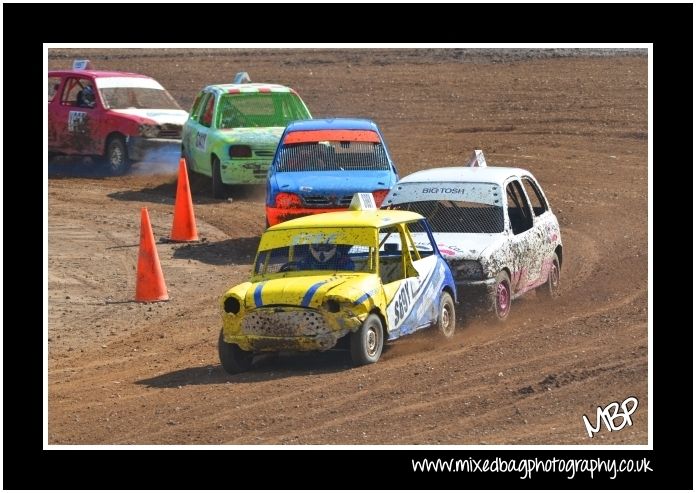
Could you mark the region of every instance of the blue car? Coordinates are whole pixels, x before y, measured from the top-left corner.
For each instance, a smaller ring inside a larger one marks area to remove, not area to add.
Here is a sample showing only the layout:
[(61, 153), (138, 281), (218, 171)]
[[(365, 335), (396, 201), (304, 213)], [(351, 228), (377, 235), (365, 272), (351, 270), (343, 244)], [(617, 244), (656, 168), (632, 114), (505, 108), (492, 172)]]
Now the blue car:
[(374, 122), (364, 119), (336, 119), (296, 120), (289, 124), (281, 137), (269, 172), (266, 197), (266, 222), (269, 227), (291, 219), (320, 213), (347, 210), (354, 193), (371, 192), (378, 207), (399, 178), (396, 169), (378, 126)]

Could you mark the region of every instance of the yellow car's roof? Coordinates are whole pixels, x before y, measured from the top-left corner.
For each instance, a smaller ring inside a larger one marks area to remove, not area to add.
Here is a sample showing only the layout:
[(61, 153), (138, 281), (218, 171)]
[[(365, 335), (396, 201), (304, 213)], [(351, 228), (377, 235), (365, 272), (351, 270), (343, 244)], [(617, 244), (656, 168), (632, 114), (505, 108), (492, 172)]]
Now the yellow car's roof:
[(302, 217), (278, 224), (269, 228), (268, 231), (276, 231), (288, 229), (298, 229), (324, 227), (359, 227), (378, 228), (392, 225), (400, 223), (423, 219), (423, 216), (414, 212), (407, 211), (387, 210), (370, 210), (366, 211), (345, 211), (324, 213)]

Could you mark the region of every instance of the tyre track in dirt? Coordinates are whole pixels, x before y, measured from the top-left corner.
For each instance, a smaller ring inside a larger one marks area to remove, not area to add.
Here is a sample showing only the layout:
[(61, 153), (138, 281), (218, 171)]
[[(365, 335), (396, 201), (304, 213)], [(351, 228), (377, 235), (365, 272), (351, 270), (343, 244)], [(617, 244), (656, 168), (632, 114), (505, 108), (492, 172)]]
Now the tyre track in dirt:
[[(382, 373), (383, 385), (365, 382), (365, 390), (349, 397), (342, 393), (324, 396), (334, 383), (310, 384), (299, 376), (288, 376), (288, 386), (294, 387), (292, 382), (302, 380), (302, 389), (299, 396), (293, 392), (270, 398), (257, 398), (237, 408), (240, 415), (255, 416), (262, 415), (270, 407), (277, 410), (286, 411), (294, 405), (299, 409), (306, 407), (303, 402), (303, 394), (318, 395), (321, 400), (321, 410), (312, 410), (304, 415), (305, 419), (323, 424), (313, 427), (304, 427), (299, 437), (303, 443), (312, 443), (312, 439), (301, 439), (305, 436), (310, 437), (314, 435), (328, 436), (327, 430), (358, 420), (368, 426), (371, 420), (363, 419), (372, 415), (377, 416), (383, 411), (390, 410), (390, 416), (408, 418), (410, 414), (404, 414), (408, 409), (435, 406), (439, 407), (444, 402), (456, 403), (468, 397), (453, 396), (442, 398), (430, 396), (424, 404), (421, 393), (427, 391), (428, 384), (415, 390), (415, 394), (397, 404), (380, 404), (358, 413), (354, 410), (364, 408), (359, 404), (365, 394), (370, 393), (375, 397), (375, 403), (392, 402), (389, 393), (393, 383), (407, 370), (426, 365), (426, 368), (443, 367), (451, 358), (460, 359), (472, 352), (472, 346), (461, 344), (462, 348), (452, 352), (450, 344), (436, 351), (446, 350), (446, 354), (434, 358), (427, 352), (427, 360), (423, 363), (417, 356), (413, 358), (408, 354), (402, 354), (395, 358), (389, 354), (385, 360), (391, 363), (387, 371)], [(231, 417), (222, 403), (219, 410), (211, 415), (210, 408), (217, 409), (214, 403), (203, 402), (201, 406), (188, 406), (188, 413), (176, 412), (182, 422), (195, 422), (195, 425), (188, 426), (189, 430), (206, 429), (212, 424), (228, 422)], [(461, 379), (453, 378), (456, 374), (450, 375), (447, 388), (452, 389), (466, 389), (465, 396), (483, 390), (471, 383), (479, 379), (478, 375), (497, 375), (495, 366), (499, 363), (484, 366), (478, 365), (475, 370), (464, 372)], [(550, 363), (561, 364), (558, 357), (578, 351), (572, 348), (555, 356), (547, 353), (543, 356), (520, 361), (520, 365), (527, 366), (539, 363)], [(276, 426), (264, 422), (263, 427), (265, 432), (278, 437), (282, 443), (292, 443), (292, 439), (285, 436), (284, 429), (288, 424), (282, 421)], [(114, 379), (124, 378), (112, 362), (106, 362)], [(246, 395), (248, 384), (237, 385), (233, 392)], [(241, 435), (238, 443), (253, 443), (252, 435)], [(515, 334), (516, 337), (508, 337), (508, 342), (515, 345), (525, 334)], [(496, 347), (497, 338), (486, 342), (479, 348)], [(262, 397), (267, 390), (262, 383), (257, 389)], [(253, 435), (255, 421), (245, 424)], [(282, 369), (278, 372), (278, 368), (271, 365), (271, 373), (277, 372), (282, 374)], [(98, 376), (93, 383), (85, 380), (84, 384), (97, 383), (102, 377)], [(241, 377), (230, 377), (230, 380), (254, 379)], [(406, 439), (396, 443), (418, 443)], [(137, 434), (141, 440), (145, 438), (141, 430)], [(378, 419), (374, 426), (385, 426)], [(350, 374), (361, 370), (344, 370)], [(523, 389), (525, 381), (521, 381), (518, 387)], [(139, 366), (140, 361), (133, 361), (133, 366)], [(489, 411), (484, 409), (483, 416), (487, 416)], [(591, 347), (584, 350), (592, 351), (597, 348)], [(126, 401), (119, 401), (119, 405), (123, 406)], [(127, 343), (126, 348), (132, 347), (132, 343)], [(481, 359), (481, 355), (474, 355), (474, 358)], [(128, 375), (128, 368), (124, 368), (124, 373)], [(504, 368), (505, 375), (509, 372), (508, 368)], [(480, 408), (475, 414), (481, 416)], [(430, 345), (436, 345), (430, 341), (425, 341)], [(176, 409), (175, 402), (169, 404)], [(159, 441), (155, 435), (153, 443)], [(209, 415), (201, 420), (199, 416)], [(473, 350), (478, 353), (476, 345)], [(365, 381), (364, 377), (358, 381)], [(171, 362), (176, 365), (176, 361)]]

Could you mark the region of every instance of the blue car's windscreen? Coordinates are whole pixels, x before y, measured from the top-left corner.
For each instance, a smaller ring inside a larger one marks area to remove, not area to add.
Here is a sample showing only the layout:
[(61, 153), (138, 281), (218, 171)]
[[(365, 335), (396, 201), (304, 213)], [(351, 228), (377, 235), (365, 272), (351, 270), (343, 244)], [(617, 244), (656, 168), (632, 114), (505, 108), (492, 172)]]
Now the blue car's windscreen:
[(390, 166), (385, 149), (381, 143), (371, 142), (336, 141), (323, 141), (317, 142), (290, 144), (283, 145), (279, 151), (277, 172), (325, 171), (357, 171), (390, 170)]

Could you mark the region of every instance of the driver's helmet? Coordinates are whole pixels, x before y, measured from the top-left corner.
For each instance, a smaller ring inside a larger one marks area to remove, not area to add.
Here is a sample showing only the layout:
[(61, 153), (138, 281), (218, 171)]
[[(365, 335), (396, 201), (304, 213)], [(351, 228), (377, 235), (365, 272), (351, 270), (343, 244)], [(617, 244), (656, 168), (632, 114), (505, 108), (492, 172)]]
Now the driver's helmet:
[(326, 263), (330, 261), (336, 255), (337, 249), (336, 244), (324, 243), (317, 244), (310, 244), (310, 251), (315, 260), (320, 263)]
[(95, 96), (94, 91), (91, 85), (90, 86), (89, 84), (85, 86), (83, 90), (82, 99), (85, 104), (90, 105), (94, 104), (95, 100)]

